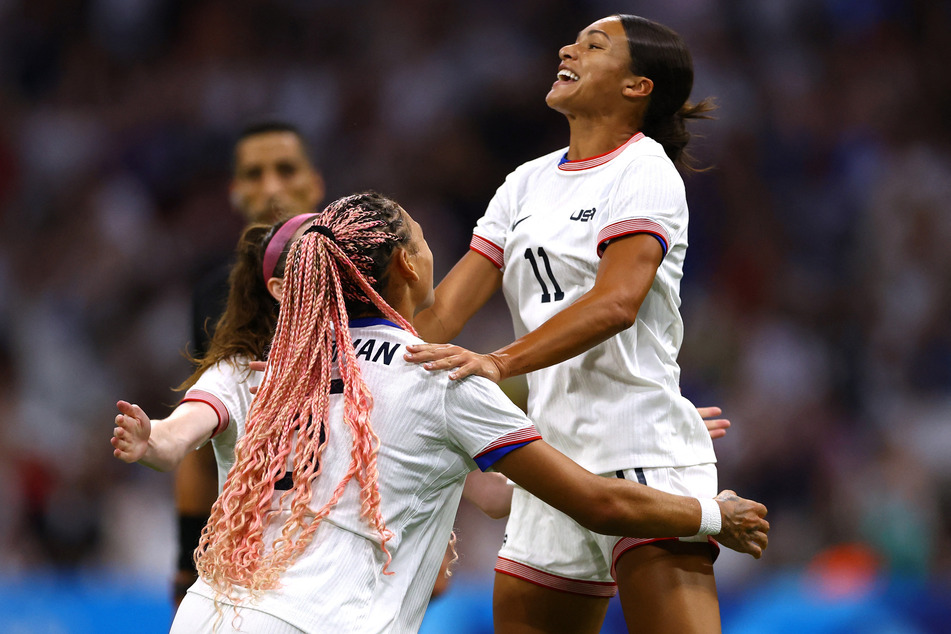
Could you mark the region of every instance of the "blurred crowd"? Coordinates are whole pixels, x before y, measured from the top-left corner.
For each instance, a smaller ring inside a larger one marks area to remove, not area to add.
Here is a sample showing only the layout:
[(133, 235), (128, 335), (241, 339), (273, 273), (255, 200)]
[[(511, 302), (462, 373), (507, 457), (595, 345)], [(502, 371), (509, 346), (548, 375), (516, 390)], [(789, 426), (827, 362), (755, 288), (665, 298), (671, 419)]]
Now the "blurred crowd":
[[(299, 125), (328, 184), (328, 200), (368, 187), (394, 196), (420, 221), (436, 256), (437, 279), (464, 253), (475, 222), (506, 174), (522, 162), (567, 144), (567, 125), (543, 103), (558, 66), (557, 51), (591, 21), (622, 9), (668, 24), (684, 36), (696, 60), (694, 99), (717, 98), (716, 119), (697, 125), (694, 152), (706, 170), (685, 179), (692, 223), (681, 305), (687, 332), (681, 355), (683, 392), (698, 405), (720, 405), (734, 426), (717, 444), (721, 485), (768, 504), (773, 530), (764, 560), (723, 559), (722, 582), (743, 585), (774, 569), (809, 566), (843, 545), (864, 547), (879, 569), (923, 579), (946, 576), (951, 568), (951, 140), (951, 3), (940, 0), (643, 0), (637, 3), (481, 0), (4, 0), (0, 2), (0, 512), (0, 577), (43, 569), (107, 568), (158, 575), (171, 572), (174, 553), (171, 477), (114, 460), (109, 443), (117, 398), (135, 401), (154, 417), (164, 417), (179, 397), (172, 389), (190, 373), (186, 359), (192, 286), (234, 246), (243, 220), (228, 205), (232, 143), (245, 122), (266, 115)], [(458, 521), (463, 573), (490, 574), (501, 528), (464, 506)], [(512, 327), (501, 299), (475, 320), (459, 342), (484, 352), (508, 342)]]

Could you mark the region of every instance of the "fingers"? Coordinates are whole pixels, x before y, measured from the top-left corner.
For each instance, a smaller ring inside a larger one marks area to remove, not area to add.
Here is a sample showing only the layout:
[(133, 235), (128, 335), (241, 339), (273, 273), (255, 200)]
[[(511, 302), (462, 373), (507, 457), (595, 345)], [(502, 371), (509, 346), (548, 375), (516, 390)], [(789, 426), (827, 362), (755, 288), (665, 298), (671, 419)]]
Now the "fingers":
[(449, 374), (449, 378), (453, 380), (459, 380), (474, 374), (478, 374), (478, 365), (474, 363), (466, 363), (452, 370)]
[(726, 436), (727, 430), (731, 425), (730, 421), (725, 419), (709, 419), (703, 421), (710, 435), (711, 439), (717, 439)]
[(768, 543), (768, 538), (766, 534), (762, 532), (757, 531), (752, 533), (750, 537), (752, 543), (750, 545), (750, 553), (754, 558), (759, 559), (767, 547)]
[[(125, 401), (117, 401), (117, 407), (122, 415), (133, 419), (139, 421), (147, 420), (147, 417), (142, 409), (138, 405), (129, 403)], [(117, 417), (117, 422), (119, 422), (119, 417)]]
[(705, 419), (707, 418), (711, 418), (722, 415), (722, 408), (714, 406), (709, 407), (697, 407), (697, 410), (701, 417)]
[[(443, 344), (418, 344), (406, 346), (407, 351), (404, 355), (404, 359), (409, 362), (418, 363), (423, 363), (427, 369), (442, 369), (455, 366), (438, 365), (441, 361), (447, 361), (451, 358), (457, 356), (465, 350), (455, 345)], [(431, 368), (428, 366), (434, 363), (438, 364)]]
[(265, 361), (253, 361), (248, 364), (250, 370), (255, 371), (260, 371), (262, 372), (266, 370), (267, 365)]
[(114, 447), (113, 456), (126, 462), (134, 462), (135, 460), (130, 452), (133, 445), (131, 435), (125, 428), (120, 426), (115, 428), (111, 440), (111, 445)]
[(420, 364), (429, 371), (451, 370), (450, 379), (461, 379), (474, 373), (476, 365), (473, 361), (475, 357), (481, 356), (453, 345), (433, 344), (408, 345), (404, 359), (409, 362)]

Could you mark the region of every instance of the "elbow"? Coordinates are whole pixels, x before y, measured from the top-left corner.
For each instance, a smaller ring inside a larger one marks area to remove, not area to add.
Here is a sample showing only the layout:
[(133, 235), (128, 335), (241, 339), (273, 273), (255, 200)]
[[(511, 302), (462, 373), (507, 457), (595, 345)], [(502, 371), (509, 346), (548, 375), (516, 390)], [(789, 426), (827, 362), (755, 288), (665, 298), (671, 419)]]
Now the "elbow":
[(640, 306), (624, 298), (612, 298), (611, 301), (604, 306), (604, 320), (605, 330), (612, 336), (629, 328), (634, 325), (637, 317), (639, 307)]

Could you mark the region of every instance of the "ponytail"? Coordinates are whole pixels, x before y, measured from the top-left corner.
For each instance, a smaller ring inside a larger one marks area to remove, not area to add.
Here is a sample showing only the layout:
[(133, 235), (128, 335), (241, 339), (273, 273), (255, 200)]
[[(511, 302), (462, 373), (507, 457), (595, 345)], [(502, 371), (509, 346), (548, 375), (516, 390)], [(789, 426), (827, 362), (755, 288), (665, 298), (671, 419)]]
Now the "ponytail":
[[(332, 203), (313, 222), (323, 230), (308, 230), (289, 250), (279, 317), (265, 376), (250, 410), (245, 436), (236, 445), (236, 460), (203, 532), (196, 556), (197, 571), (219, 592), (234, 600), (236, 585), (247, 589), (252, 596), (277, 587), (282, 573), (303, 553), (321, 522), (338, 503), (351, 480), (357, 480), (362, 516), (377, 535), (388, 566), (391, 557), (385, 545), (392, 536), (381, 515), (377, 463), (378, 438), (369, 421), (373, 400), (360, 371), (348, 325), (348, 303), (371, 308), (415, 334), (412, 326), (379, 296), (379, 269), (385, 270), (397, 246), (409, 241), (409, 230), (396, 203), (373, 193), (351, 196)], [(320, 473), (321, 459), (331, 432), (328, 422), (332, 370), (337, 369), (344, 386), (344, 421), (353, 435), (349, 470), (334, 488), (329, 500), (316, 512), (310, 509), (313, 486)], [(293, 487), (281, 496), (281, 505), (290, 500), (290, 513), (268, 553), (264, 538), (276, 482), (282, 478), (292, 469)]]
[[(694, 172), (703, 170), (696, 167), (696, 160), (686, 148), (691, 138), (691, 134), (687, 128), (687, 121), (693, 119), (709, 119), (714, 118), (707, 113), (713, 111), (716, 107), (712, 99), (708, 98), (696, 104), (686, 103), (672, 115), (650, 118), (646, 117), (642, 128), (642, 132), (662, 145), (665, 152), (678, 169)], [(650, 115), (650, 107), (647, 114)]]
[(693, 65), (690, 53), (682, 39), (676, 32), (665, 26), (638, 16), (618, 14), (628, 41), (631, 60), (631, 72), (651, 79), (654, 85), (641, 128), (642, 132), (662, 145), (667, 155), (679, 169), (698, 171), (694, 166), (694, 158), (685, 150), (691, 137), (686, 125), (688, 120), (712, 118), (707, 114), (716, 108), (711, 99), (705, 99), (694, 105), (688, 102), (693, 83)]

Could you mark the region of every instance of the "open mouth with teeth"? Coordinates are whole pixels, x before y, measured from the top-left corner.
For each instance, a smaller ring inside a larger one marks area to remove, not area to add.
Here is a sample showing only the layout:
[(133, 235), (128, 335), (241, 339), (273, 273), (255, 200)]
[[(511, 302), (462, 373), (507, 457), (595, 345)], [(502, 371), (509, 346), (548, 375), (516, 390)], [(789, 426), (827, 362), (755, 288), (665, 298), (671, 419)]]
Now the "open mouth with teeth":
[(557, 74), (557, 80), (571, 82), (577, 81), (581, 78), (577, 74), (567, 69), (560, 69)]

